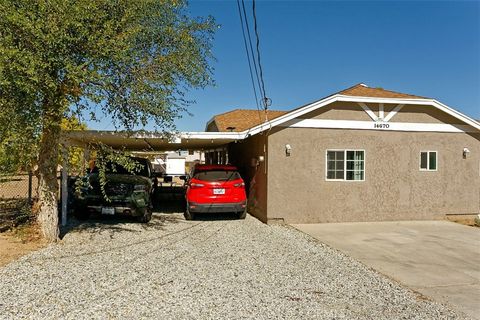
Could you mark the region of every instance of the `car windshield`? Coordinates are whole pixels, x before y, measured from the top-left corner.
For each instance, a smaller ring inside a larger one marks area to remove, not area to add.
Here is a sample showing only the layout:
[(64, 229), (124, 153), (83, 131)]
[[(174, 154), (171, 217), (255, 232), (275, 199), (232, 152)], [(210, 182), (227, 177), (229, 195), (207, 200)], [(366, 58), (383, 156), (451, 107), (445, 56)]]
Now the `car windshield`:
[(204, 181), (231, 181), (236, 180), (241, 178), (239, 173), (237, 171), (221, 170), (210, 170), (208, 171), (200, 171), (195, 173), (193, 177), (195, 179), (201, 180)]
[[(137, 175), (146, 177), (150, 177), (150, 170), (147, 159), (137, 158), (133, 158), (131, 159), (135, 161), (139, 164), (138, 165), (135, 171), (134, 169), (134, 174)], [(106, 170), (105, 170), (107, 174), (120, 174), (131, 175), (133, 174), (126, 169), (126, 168), (121, 165), (117, 163), (110, 162), (106, 164)], [(96, 166), (92, 171), (92, 173), (98, 173), (98, 169)]]

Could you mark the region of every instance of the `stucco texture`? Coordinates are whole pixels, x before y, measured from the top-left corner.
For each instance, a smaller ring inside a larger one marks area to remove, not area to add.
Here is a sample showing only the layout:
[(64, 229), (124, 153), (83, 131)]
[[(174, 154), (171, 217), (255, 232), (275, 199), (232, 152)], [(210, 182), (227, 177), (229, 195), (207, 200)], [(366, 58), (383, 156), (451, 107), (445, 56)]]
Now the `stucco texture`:
[[(393, 122), (434, 123), (439, 123), (462, 124), (462, 121), (439, 110), (432, 106), (418, 105), (405, 105), (395, 116)], [(371, 119), (364, 110), (360, 107), (358, 103), (350, 102), (336, 102), (329, 105), (301, 116), (302, 119), (325, 119), (346, 120), (371, 121)], [(384, 112), (385, 116), (397, 106), (396, 104), (384, 104)], [(377, 104), (367, 103), (366, 105), (377, 115), (379, 114), (379, 105)]]
[(248, 199), (247, 206), (248, 212), (256, 217), (263, 222), (267, 222), (267, 178), (266, 171), (267, 161), (259, 162), (257, 160), (260, 155), (267, 159), (267, 136), (262, 134), (258, 134), (241, 141), (229, 144), (229, 160), (233, 165), (237, 166), (245, 182)]
[[(288, 223), (340, 222), (362, 221), (411, 220), (442, 219), (447, 214), (478, 214), (480, 210), (480, 135), (462, 133), (409, 132), (362, 130), (295, 128), (273, 129), (268, 138), (268, 219), (283, 219)], [(365, 150), (365, 181), (326, 181), (326, 149), (358, 149)], [(413, 108), (408, 108), (391, 121), (434, 122), (441, 120), (452, 120), (434, 110), (429, 110), (425, 113), (418, 112)], [(347, 106), (344, 111), (331, 108), (324, 109), (324, 116), (319, 112), (310, 116), (334, 119), (357, 120), (364, 119), (365, 112), (352, 106)], [(438, 171), (419, 171), (420, 151), (426, 150), (438, 151)], [(291, 155), (286, 157), (285, 148), (286, 143), (292, 147)], [(462, 157), (464, 146), (471, 151), (466, 158)]]

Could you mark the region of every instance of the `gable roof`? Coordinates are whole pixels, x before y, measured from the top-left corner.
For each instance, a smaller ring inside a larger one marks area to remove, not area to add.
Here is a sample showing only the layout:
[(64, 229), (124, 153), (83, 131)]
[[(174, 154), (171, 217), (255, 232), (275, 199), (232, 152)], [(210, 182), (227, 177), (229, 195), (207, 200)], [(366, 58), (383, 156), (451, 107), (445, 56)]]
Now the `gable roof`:
[(288, 111), (268, 110), (266, 113), (262, 111), (247, 109), (235, 109), (235, 110), (214, 116), (207, 124), (206, 130), (208, 131), (208, 126), (213, 122), (216, 126), (219, 132), (241, 132), (249, 129), (267, 121), (269, 121), (288, 113)]
[(384, 98), (397, 98), (418, 99), (429, 99), (429, 98), (408, 94), (382, 89), (384, 88), (371, 88), (364, 84), (360, 83), (351, 87), (338, 92), (337, 94), (349, 96), (373, 97)]
[[(434, 99), (387, 90), (379, 88), (370, 88), (364, 84), (357, 84), (320, 100), (310, 103), (288, 112), (280, 111), (282, 113), (276, 117), (270, 117), (269, 121), (263, 122), (258, 119), (258, 111), (254, 110), (253, 114), (257, 114), (257, 124), (249, 127), (246, 122), (245, 125), (235, 129), (241, 135), (245, 137), (253, 135), (283, 124), (289, 121), (338, 101), (344, 102), (369, 103), (407, 105), (427, 105), (438, 109), (460, 120), (468, 126), (476, 130), (480, 130), (480, 122), (477, 121)], [(214, 121), (216, 116), (206, 124), (208, 125)], [(230, 113), (227, 113), (218, 116), (226, 115)]]

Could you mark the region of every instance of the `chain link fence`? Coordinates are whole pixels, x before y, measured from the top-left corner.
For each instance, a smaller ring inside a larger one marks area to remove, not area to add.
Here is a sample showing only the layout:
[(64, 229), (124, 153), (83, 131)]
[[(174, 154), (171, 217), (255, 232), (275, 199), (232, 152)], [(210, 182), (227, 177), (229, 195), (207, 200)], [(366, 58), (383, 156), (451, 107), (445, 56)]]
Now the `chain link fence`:
[(26, 221), (31, 217), (31, 206), (38, 197), (37, 191), (38, 179), (31, 173), (20, 173), (13, 175), (0, 175), (0, 233)]

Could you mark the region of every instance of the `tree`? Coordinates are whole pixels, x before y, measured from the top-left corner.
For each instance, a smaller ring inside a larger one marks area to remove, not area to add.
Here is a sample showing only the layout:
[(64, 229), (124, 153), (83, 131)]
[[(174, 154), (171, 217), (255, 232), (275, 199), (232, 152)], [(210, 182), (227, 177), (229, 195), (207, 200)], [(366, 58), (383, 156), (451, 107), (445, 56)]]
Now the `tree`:
[[(11, 115), (5, 112), (0, 114), (0, 121), (3, 125), (0, 129), (0, 175), (16, 174), (20, 171), (29, 171), (36, 167), (36, 161), (35, 156), (37, 153), (37, 147), (39, 135), (34, 134), (33, 127), (18, 127), (22, 122), (15, 119), (16, 113)], [(81, 148), (72, 146), (68, 147), (69, 161), (69, 168), (77, 172), (83, 167), (83, 156)], [(61, 130), (86, 130), (88, 126), (76, 117), (63, 118), (61, 124)], [(62, 163), (61, 159), (57, 162)]]
[(38, 221), (44, 236), (50, 241), (58, 240), (57, 184), (56, 173), (62, 119), (73, 114), (79, 115), (89, 113), (93, 118), (100, 112), (110, 117), (116, 128), (129, 131), (144, 126), (151, 120), (157, 129), (165, 130), (174, 128), (174, 120), (191, 103), (184, 96), (190, 88), (201, 88), (212, 83), (210, 61), (214, 31), (216, 27), (212, 18), (191, 18), (186, 13), (186, 0), (0, 0), (0, 111), (0, 128), (0, 135), (9, 136), (13, 134), (28, 138), (15, 143), (25, 146), (26, 154), (38, 153), (39, 195), (39, 210)]
[[(83, 169), (85, 169), (84, 162), (85, 160), (83, 154), (82, 148), (73, 146), (68, 146), (68, 167), (70, 172), (81, 173)], [(61, 131), (80, 130), (87, 130), (87, 125), (79, 120), (77, 117), (73, 116), (68, 118), (63, 118), (61, 124)], [(59, 153), (59, 162), (62, 163), (63, 161), (62, 159), (63, 155)]]

